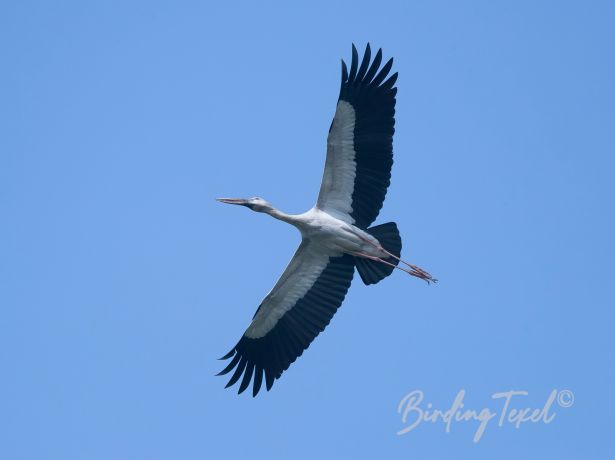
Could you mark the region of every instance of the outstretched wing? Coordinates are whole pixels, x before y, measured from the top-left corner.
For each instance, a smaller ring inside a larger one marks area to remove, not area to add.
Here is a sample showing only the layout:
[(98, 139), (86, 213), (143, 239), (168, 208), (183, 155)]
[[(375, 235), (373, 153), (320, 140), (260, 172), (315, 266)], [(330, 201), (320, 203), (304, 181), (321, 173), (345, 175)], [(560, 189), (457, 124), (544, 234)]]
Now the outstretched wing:
[(236, 383), (243, 374), (238, 393), (243, 393), (253, 379), (253, 397), (259, 392), (264, 375), (268, 391), (275, 381), (303, 352), (320, 332), (324, 330), (343, 301), (351, 283), (354, 271), (353, 257), (346, 255), (332, 255), (307, 240), (303, 240), (281, 277), (272, 290), (265, 298), (257, 310), (250, 325), (238, 343), (223, 359), (233, 358), (228, 365), (219, 375), (223, 375), (235, 370), (226, 387)]
[(342, 78), (339, 98), (334, 117), (327, 140), (327, 157), (317, 207), (338, 218), (362, 228), (366, 228), (376, 219), (382, 206), (390, 181), (393, 160), (392, 145), (394, 130), (395, 103), (397, 72), (388, 77), (393, 61), (392, 57), (378, 72), (382, 59), (382, 52), (380, 48), (370, 65), (371, 53), (369, 43), (359, 68), (357, 49), (353, 44), (350, 73), (342, 59)]

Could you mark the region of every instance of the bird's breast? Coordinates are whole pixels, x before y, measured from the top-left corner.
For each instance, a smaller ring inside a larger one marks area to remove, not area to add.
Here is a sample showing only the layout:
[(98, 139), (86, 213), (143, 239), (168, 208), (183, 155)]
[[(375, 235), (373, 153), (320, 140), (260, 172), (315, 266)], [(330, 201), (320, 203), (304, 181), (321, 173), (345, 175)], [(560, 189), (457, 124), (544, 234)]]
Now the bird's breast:
[(357, 233), (357, 229), (353, 226), (322, 211), (307, 213), (300, 229), (304, 238), (308, 238), (323, 247), (332, 252), (353, 252), (360, 251), (363, 245), (363, 242)]

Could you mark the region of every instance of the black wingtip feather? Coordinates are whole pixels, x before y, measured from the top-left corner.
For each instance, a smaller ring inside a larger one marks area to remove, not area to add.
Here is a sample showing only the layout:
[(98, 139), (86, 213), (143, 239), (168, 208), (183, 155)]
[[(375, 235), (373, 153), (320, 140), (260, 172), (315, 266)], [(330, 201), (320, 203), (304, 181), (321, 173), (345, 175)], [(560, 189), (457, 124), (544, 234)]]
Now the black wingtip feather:
[(275, 380), (275, 375), (274, 377), (273, 371), (265, 370), (266, 388), (267, 392), (268, 390), (269, 392), (272, 387)]
[(262, 384), (263, 374), (264, 371), (262, 367), (257, 365), (255, 368), (254, 378), (253, 393), (253, 398), (257, 395), (260, 390)]
[(221, 371), (217, 374), (215, 375), (219, 376), (227, 374), (229, 372), (236, 366), (240, 359), (240, 355), (238, 354), (236, 355), (235, 355), (232, 361)]
[(249, 363), (246, 367), (246, 369), (243, 375), (243, 378), (239, 388), (238, 393), (239, 394), (243, 393), (248, 387), (252, 378), (252, 376), (254, 372), (255, 365), (251, 363)]
[(376, 54), (372, 63), (367, 73), (364, 78), (365, 82), (368, 84), (370, 84), (378, 69), (381, 63), (382, 59), (382, 49), (379, 49)]
[(354, 44), (352, 44), (352, 53), (351, 66), (349, 74), (348, 82), (352, 84), (355, 80), (358, 67), (358, 53)]
[(379, 86), (386, 77), (391, 69), (393, 64), (393, 58), (390, 58), (377, 75), (371, 83), (375, 86)]
[(398, 73), (396, 72), (387, 79), (380, 87), (381, 88), (386, 91), (390, 90), (394, 86), (396, 82), (398, 77)]
[(371, 52), (369, 43), (368, 43), (365, 50), (361, 65), (358, 72), (356, 79), (357, 82), (362, 82), (366, 74), (371, 57)]
[(227, 388), (235, 384), (245, 370), (247, 363), (247, 359), (244, 355), (240, 361), (233, 375), (225, 387), (226, 388)]
[(226, 360), (230, 358), (236, 353), (236, 349), (234, 348), (227, 353), (227, 354), (220, 358), (217, 359), (220, 360)]

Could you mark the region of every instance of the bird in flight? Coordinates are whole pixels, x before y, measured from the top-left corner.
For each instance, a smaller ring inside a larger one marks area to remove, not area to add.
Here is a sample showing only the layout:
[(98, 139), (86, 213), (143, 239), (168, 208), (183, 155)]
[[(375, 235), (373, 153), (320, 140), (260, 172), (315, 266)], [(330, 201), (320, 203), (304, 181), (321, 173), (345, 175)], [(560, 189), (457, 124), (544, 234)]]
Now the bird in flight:
[(381, 69), (382, 49), (378, 50), (372, 61), (370, 47), (368, 43), (360, 64), (357, 51), (353, 44), (350, 71), (342, 59), (341, 87), (334, 117), (328, 135), (325, 168), (316, 205), (304, 214), (290, 215), (275, 208), (262, 198), (217, 198), (220, 202), (248, 207), (252, 211), (264, 213), (298, 228), (302, 241), (281, 277), (260, 304), (249, 326), (237, 344), (222, 359), (232, 361), (217, 375), (224, 375), (234, 371), (226, 387), (231, 387), (242, 377), (238, 392), (243, 393), (253, 381), (253, 396), (257, 395), (265, 379), (267, 391), (328, 324), (342, 303), (349, 288), (356, 268), (365, 285), (375, 284), (392, 273), (395, 268), (428, 282), (436, 281), (427, 271), (400, 259), (402, 243), (396, 224), (392, 222), (370, 227), (382, 207), (390, 180), (393, 161), (392, 142), (394, 132), (397, 73), (389, 75), (394, 59), (388, 60)]

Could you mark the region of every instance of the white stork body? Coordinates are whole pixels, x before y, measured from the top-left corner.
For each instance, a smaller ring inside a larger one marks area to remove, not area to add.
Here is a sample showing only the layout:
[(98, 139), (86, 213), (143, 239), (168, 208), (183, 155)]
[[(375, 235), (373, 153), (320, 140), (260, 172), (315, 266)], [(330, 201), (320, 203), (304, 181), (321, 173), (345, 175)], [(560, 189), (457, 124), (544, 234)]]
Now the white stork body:
[(288, 215), (274, 209), (269, 215), (293, 225), (301, 232), (302, 239), (311, 241), (316, 245), (331, 254), (344, 253), (365, 253), (375, 257), (387, 257), (386, 253), (379, 249), (380, 244), (377, 239), (363, 230), (316, 207), (314, 207), (305, 213), (297, 215)]
[[(396, 224), (392, 222), (370, 227), (381, 209), (390, 180), (394, 126), (396, 73), (386, 79), (392, 66), (392, 58), (379, 70), (383, 54), (380, 49), (372, 62), (369, 43), (360, 66), (356, 49), (353, 44), (350, 73), (342, 60), (342, 81), (339, 100), (327, 140), (327, 155), (320, 192), (315, 206), (304, 214), (290, 215), (279, 211), (261, 198), (242, 199), (220, 198), (222, 202), (246, 206), (255, 211), (266, 213), (279, 220), (292, 224), (301, 232), (302, 242), (279, 280), (261, 303), (243, 337), (223, 359), (233, 358), (220, 375), (235, 370), (226, 387), (233, 385), (243, 375), (238, 393), (243, 392), (253, 379), (253, 395), (258, 394), (264, 377), (268, 389), (327, 325), (343, 301), (356, 268), (365, 284), (375, 284), (390, 274), (395, 267), (427, 281), (435, 281), (427, 272), (400, 259), (401, 241)], [(402, 261), (408, 268), (396, 266)]]

